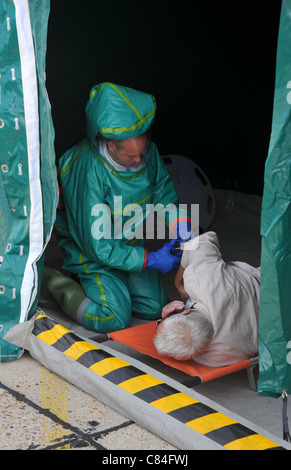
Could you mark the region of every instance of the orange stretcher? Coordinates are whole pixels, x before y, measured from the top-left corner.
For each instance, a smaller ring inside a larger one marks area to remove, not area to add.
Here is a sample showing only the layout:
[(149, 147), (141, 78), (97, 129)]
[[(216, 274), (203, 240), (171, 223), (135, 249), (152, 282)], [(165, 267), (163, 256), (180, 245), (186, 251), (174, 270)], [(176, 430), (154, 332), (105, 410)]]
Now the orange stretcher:
[(152, 322), (109, 333), (109, 337), (113, 340), (126, 345), (141, 353), (152, 357), (161, 361), (165, 364), (188, 374), (193, 379), (183, 382), (187, 386), (194, 386), (223, 376), (241, 370), (246, 369), (248, 374), (250, 388), (256, 391), (256, 385), (253, 373), (253, 369), (258, 363), (258, 357), (249, 358), (228, 366), (218, 367), (211, 367), (200, 364), (194, 360), (180, 361), (158, 353), (154, 345), (153, 340), (156, 333), (156, 322)]

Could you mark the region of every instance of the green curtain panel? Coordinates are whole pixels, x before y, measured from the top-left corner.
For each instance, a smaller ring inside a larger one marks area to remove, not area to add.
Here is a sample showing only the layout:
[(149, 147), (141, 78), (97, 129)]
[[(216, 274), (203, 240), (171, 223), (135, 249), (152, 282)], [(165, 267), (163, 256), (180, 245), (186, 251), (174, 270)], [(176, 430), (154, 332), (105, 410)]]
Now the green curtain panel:
[(26, 321), (35, 313), (40, 288), (44, 250), (49, 239), (54, 222), (58, 196), (54, 146), (54, 133), (49, 102), (45, 87), (45, 61), (47, 29), (50, 5), (48, 0), (1, 0), (0, 5), (0, 183), (0, 361), (7, 361), (19, 357), (22, 353), (21, 349), (6, 342), (2, 338), (6, 331), (16, 324)]
[(291, 118), (291, 0), (283, 0), (282, 4), (277, 49), (277, 58), (273, 118), (272, 129), (268, 156), (265, 167), (265, 176), (261, 222), (262, 248), (261, 271), (261, 290), (259, 336), (259, 358), (260, 370), (258, 384), (258, 394), (277, 397), (281, 395), (283, 391), (290, 392), (291, 388)]

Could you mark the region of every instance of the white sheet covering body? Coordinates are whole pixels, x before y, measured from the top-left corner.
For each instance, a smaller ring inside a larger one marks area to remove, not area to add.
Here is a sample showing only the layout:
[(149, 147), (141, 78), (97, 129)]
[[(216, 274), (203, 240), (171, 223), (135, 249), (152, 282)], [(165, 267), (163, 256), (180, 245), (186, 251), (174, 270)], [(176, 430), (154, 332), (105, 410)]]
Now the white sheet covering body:
[(232, 262), (226, 263), (221, 256), (218, 238), (215, 232), (208, 232), (188, 242), (183, 254), (181, 263), (184, 269), (184, 286), (186, 291), (195, 303), (195, 307), (205, 315), (214, 327), (214, 334), (212, 342), (205, 352), (195, 357), (196, 361), (209, 366), (224, 366), (255, 355), (258, 350), (258, 324), (260, 277), (260, 268), (255, 268), (244, 262)]

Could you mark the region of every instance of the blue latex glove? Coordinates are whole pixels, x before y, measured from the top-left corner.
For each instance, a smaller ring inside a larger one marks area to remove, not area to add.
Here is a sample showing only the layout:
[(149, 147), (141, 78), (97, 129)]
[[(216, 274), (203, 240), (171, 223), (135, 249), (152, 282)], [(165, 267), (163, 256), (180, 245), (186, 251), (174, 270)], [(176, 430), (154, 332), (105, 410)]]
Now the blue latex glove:
[(154, 252), (148, 252), (147, 257), (146, 268), (153, 269), (160, 271), (165, 274), (173, 270), (178, 269), (181, 259), (182, 254), (180, 251), (179, 253), (175, 252), (174, 245), (176, 242), (176, 240), (172, 240), (168, 243), (165, 243), (162, 248)]
[(177, 240), (180, 244), (194, 238), (194, 234), (192, 231), (191, 222), (187, 220), (188, 221), (184, 220), (183, 221), (179, 221), (175, 227), (174, 230), (176, 233)]

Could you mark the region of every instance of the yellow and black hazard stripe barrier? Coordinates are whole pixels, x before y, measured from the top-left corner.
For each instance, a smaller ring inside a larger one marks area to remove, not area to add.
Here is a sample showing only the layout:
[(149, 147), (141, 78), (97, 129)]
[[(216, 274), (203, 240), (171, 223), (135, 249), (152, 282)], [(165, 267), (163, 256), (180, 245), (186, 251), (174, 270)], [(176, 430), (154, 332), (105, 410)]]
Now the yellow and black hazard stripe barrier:
[(178, 391), (172, 387), (121, 359), (112, 355), (95, 345), (83, 340), (47, 316), (41, 314), (36, 317), (32, 334), (46, 343), (122, 389), (182, 423), (225, 448), (231, 450), (285, 450), (281, 446), (267, 438), (188, 395)]

